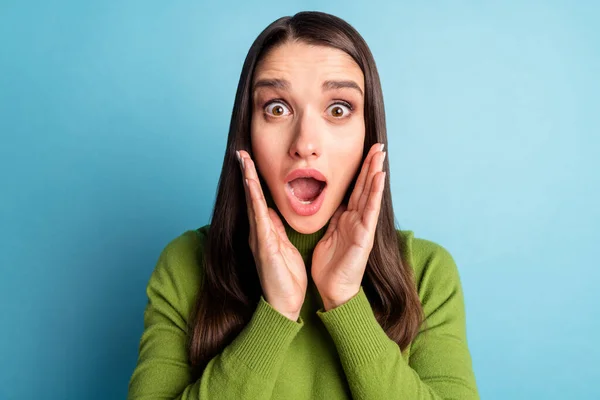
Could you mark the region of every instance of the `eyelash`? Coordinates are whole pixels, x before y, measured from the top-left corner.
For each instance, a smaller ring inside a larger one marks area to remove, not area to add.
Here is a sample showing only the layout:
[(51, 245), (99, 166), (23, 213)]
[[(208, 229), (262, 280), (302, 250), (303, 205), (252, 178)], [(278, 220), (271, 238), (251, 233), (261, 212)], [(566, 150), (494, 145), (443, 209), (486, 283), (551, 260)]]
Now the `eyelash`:
[[(347, 118), (349, 116), (353, 114), (354, 110), (352, 103), (339, 99), (335, 99), (334, 102), (328, 108), (334, 105), (342, 105), (346, 107), (350, 110), (348, 116), (344, 116), (343, 118)], [(266, 113), (266, 108), (270, 105), (274, 103), (280, 102), (286, 105), (286, 107), (290, 108), (286, 101), (280, 98), (275, 98), (277, 99), (272, 99), (268, 101), (264, 104), (262, 108), (264, 113), (269, 116), (271, 116)]]

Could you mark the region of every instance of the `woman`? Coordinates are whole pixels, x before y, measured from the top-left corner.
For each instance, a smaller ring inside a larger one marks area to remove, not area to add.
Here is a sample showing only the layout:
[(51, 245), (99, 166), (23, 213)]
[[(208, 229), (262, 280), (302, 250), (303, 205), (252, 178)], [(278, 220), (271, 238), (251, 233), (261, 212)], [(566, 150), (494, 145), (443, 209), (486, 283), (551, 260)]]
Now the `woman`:
[(305, 12), (276, 20), (259, 35), (246, 57), (237, 91), (223, 167), (210, 226), (184, 233), (165, 247), (147, 286), (148, 302), (138, 362), (129, 385), (129, 399), (393, 399), (478, 399), (466, 338), (463, 293), (453, 257), (440, 245), (414, 237), (412, 232), (396, 230), (384, 148), (387, 141), (382, 91), (374, 61), (365, 41), (349, 24), (329, 14)]

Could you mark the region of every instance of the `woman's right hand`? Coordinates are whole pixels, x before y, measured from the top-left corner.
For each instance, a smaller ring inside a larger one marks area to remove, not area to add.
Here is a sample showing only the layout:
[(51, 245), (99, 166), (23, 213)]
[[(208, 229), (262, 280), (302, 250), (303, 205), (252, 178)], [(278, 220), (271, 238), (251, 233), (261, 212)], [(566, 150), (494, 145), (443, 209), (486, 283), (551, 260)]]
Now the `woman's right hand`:
[(293, 321), (298, 319), (305, 297), (307, 286), (307, 274), (303, 259), (296, 247), (289, 241), (282, 222), (276, 212), (267, 206), (254, 163), (246, 151), (241, 150), (236, 152), (241, 167), (250, 227), (249, 244), (253, 254), (265, 299), (273, 308)]

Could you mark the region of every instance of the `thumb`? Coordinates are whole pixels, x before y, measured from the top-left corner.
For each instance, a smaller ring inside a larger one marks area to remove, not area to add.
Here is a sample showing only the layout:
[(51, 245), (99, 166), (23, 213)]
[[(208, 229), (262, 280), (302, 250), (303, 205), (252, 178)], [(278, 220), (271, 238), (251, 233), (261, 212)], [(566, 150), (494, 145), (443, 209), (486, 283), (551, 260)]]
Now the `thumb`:
[(322, 240), (325, 241), (331, 236), (337, 227), (337, 224), (341, 215), (346, 211), (347, 207), (346, 205), (342, 203), (338, 208), (332, 217), (329, 223), (329, 225), (325, 234)]
[(271, 208), (268, 208), (268, 213), (273, 225), (281, 240), (282, 240), (287, 243), (290, 243), (284, 226), (280, 218), (276, 212)]

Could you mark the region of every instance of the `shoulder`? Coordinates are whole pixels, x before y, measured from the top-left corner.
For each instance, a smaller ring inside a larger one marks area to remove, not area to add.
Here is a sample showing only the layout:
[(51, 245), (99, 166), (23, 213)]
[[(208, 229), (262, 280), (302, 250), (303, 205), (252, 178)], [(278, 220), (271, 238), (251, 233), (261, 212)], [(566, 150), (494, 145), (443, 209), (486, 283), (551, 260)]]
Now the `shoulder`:
[(146, 291), (150, 302), (158, 300), (168, 302), (173, 308), (177, 309), (183, 319), (187, 319), (199, 290), (202, 278), (202, 254), (206, 241), (209, 225), (193, 230), (187, 230), (167, 243), (160, 253), (158, 260), (149, 280)]
[(163, 249), (160, 255), (160, 259), (177, 263), (188, 260), (196, 256), (199, 250), (202, 250), (205, 245), (209, 227), (209, 224), (195, 230), (188, 230), (171, 240)]
[(456, 292), (461, 290), (460, 283), (460, 279), (457, 266), (453, 256), (447, 248), (433, 241), (422, 238), (415, 237), (414, 232), (409, 230), (397, 230), (400, 247), (402, 253), (403, 259), (407, 260), (412, 268), (414, 279), (421, 301), (425, 302), (433, 296), (442, 296), (450, 294), (444, 292)]
[(163, 249), (160, 254), (155, 273), (164, 270), (174, 277), (184, 275), (188, 278), (199, 274), (201, 257), (206, 241), (209, 225), (193, 230), (188, 230), (171, 240)]

